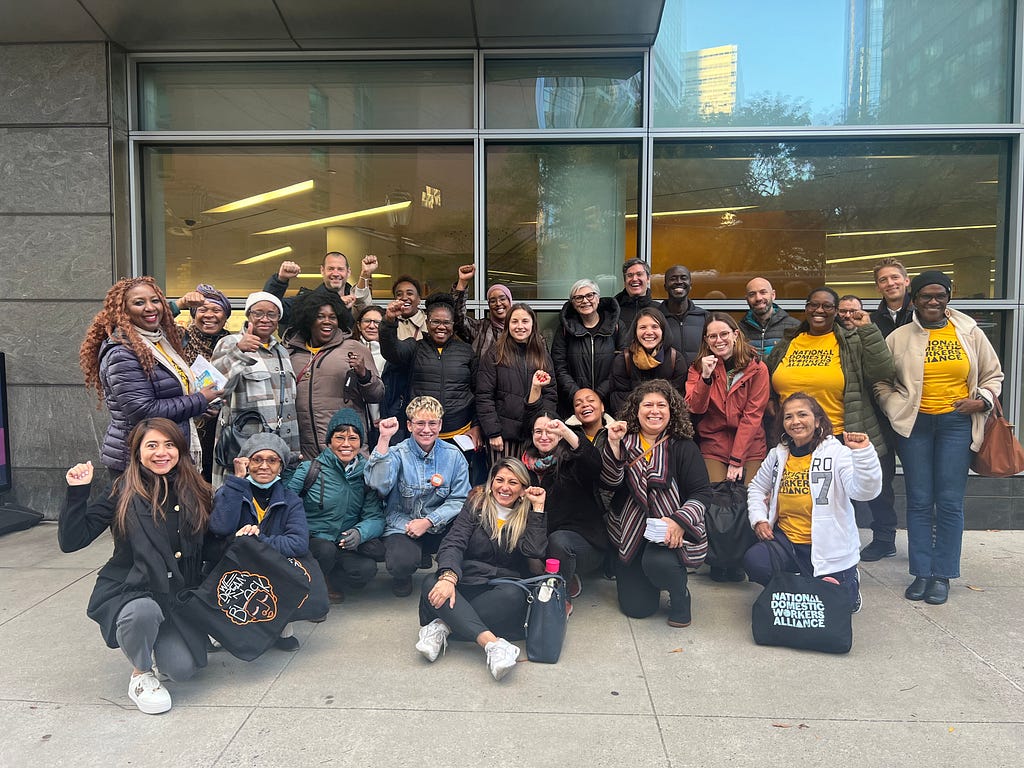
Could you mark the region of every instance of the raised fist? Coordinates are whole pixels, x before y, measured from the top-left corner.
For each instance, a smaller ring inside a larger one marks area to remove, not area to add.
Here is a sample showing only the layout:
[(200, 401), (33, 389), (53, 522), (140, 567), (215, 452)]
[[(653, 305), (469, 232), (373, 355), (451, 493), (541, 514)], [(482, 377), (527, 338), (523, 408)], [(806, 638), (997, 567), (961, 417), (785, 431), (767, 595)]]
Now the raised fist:
[(280, 266), (278, 272), (278, 279), (286, 282), (300, 274), (301, 270), (300, 266), (295, 261), (284, 261)]
[(529, 486), (525, 491), (525, 496), (530, 502), (533, 510), (538, 512), (543, 511), (546, 498), (546, 492), (542, 487), (534, 486)]
[(607, 431), (608, 440), (616, 443), (620, 442), (627, 432), (627, 423), (624, 421), (614, 421), (608, 426)]
[(361, 270), (360, 277), (369, 280), (378, 267), (378, 260), (376, 256), (372, 254), (368, 254), (363, 257), (361, 264)]
[(74, 486), (87, 485), (91, 483), (93, 478), (93, 466), (90, 460), (85, 463), (80, 463), (75, 465), (68, 470), (66, 474), (66, 481), (69, 486)]
[(378, 425), (379, 434), (381, 439), (389, 439), (398, 432), (399, 424), (397, 417), (390, 417), (381, 420)]

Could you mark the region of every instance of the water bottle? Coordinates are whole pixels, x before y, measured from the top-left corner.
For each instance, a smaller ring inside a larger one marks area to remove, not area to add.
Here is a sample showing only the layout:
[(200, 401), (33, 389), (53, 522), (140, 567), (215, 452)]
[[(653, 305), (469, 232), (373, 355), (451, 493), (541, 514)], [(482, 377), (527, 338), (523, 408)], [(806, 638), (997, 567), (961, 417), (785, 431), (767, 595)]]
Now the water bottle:
[[(537, 599), (542, 602), (548, 602), (551, 598), (554, 589), (557, 585), (557, 578), (549, 578), (544, 581), (538, 591)], [(557, 574), (560, 567), (560, 561), (554, 558), (550, 558), (545, 561), (545, 573), (550, 574)]]

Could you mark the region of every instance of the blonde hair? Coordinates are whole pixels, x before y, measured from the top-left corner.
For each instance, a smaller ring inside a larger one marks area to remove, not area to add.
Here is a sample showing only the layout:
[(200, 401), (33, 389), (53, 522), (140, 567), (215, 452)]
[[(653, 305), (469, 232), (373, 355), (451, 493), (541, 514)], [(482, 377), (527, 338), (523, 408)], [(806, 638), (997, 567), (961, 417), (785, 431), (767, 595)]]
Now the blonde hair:
[(405, 411), (407, 418), (411, 420), (417, 412), (426, 412), (429, 416), (437, 418), (443, 418), (444, 414), (444, 409), (440, 402), (435, 398), (430, 396), (417, 396), (411, 400), (407, 406)]
[(485, 486), (477, 489), (474, 500), (483, 530), (498, 547), (510, 552), (515, 550), (525, 530), (530, 512), (530, 502), (525, 495), (513, 506), (512, 512), (506, 519), (503, 525), (498, 524), (498, 505), (490, 490), (497, 472), (507, 468), (526, 489), (530, 484), (529, 472), (520, 460), (509, 457), (496, 462), (489, 472)]

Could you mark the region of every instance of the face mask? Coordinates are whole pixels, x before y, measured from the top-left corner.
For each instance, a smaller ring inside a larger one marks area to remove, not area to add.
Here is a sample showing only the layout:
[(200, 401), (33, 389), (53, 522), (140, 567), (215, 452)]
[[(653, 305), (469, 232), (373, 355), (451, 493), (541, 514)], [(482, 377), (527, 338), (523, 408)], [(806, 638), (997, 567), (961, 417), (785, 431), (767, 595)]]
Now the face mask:
[(254, 486), (262, 489), (266, 489), (271, 487), (280, 477), (276, 477), (271, 481), (266, 483), (262, 483), (257, 481), (250, 475), (247, 480)]

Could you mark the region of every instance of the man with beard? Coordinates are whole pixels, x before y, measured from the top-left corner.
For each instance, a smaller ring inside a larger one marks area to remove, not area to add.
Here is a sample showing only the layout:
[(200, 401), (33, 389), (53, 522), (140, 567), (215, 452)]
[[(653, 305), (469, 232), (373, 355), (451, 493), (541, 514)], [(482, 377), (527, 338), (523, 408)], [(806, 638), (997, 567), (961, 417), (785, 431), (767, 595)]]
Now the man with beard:
[(613, 297), (620, 307), (619, 321), (624, 329), (630, 329), (636, 314), (639, 310), (657, 304), (650, 296), (650, 267), (643, 259), (633, 258), (624, 262), (622, 269), (624, 286), (623, 290)]
[(689, 298), (692, 286), (692, 277), (689, 269), (681, 265), (674, 265), (665, 272), (664, 283), (668, 298), (658, 306), (667, 320), (668, 330), (666, 341), (684, 356), (688, 365), (696, 358), (702, 340), (704, 327), (707, 317), (707, 311), (695, 305)]
[(781, 340), (788, 329), (798, 327), (799, 321), (792, 317), (775, 303), (776, 294), (770, 282), (762, 277), (755, 277), (747, 283), (745, 297), (749, 308), (748, 312), (738, 325), (762, 359), (767, 358), (775, 344)]

